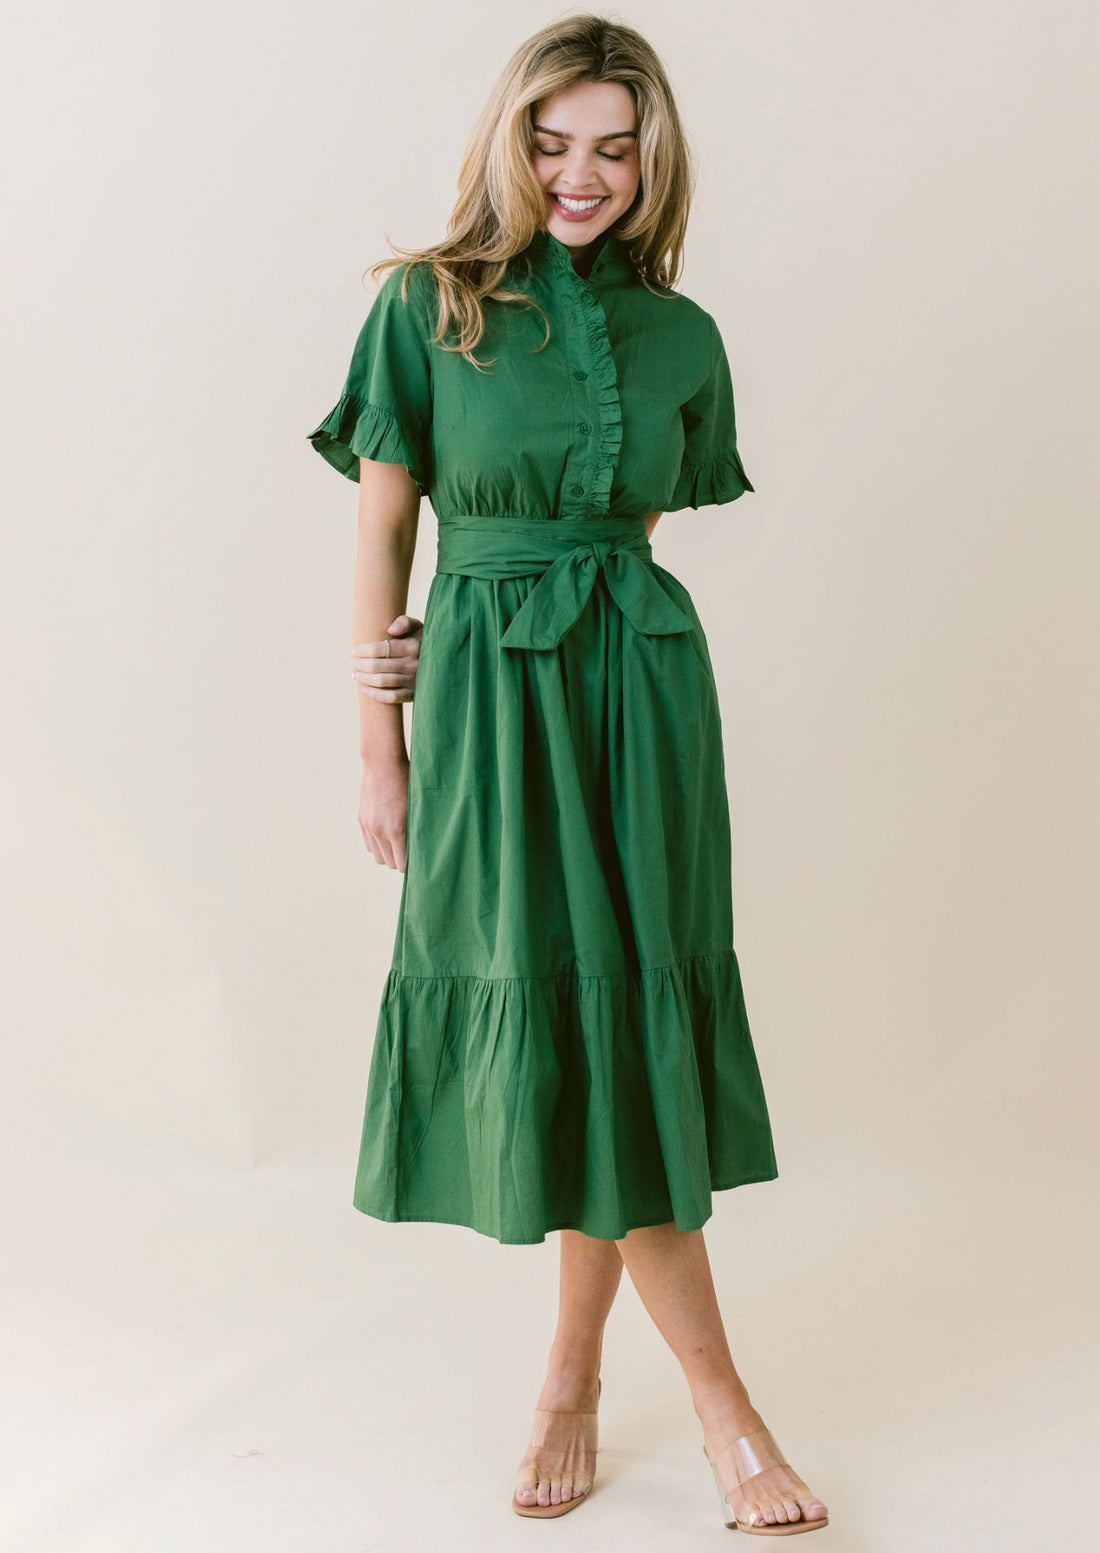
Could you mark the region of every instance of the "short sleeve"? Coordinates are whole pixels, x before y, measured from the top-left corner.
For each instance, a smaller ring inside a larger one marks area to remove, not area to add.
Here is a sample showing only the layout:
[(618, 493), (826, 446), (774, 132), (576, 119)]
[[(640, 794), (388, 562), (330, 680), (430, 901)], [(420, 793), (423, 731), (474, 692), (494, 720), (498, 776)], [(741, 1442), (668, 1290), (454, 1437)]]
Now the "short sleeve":
[(358, 482), (360, 457), (405, 465), (423, 495), (431, 485), (431, 442), (432, 390), (430, 326), (428, 322), (420, 278), (427, 272), (418, 264), (409, 277), (407, 301), (401, 298), (401, 281), (407, 261), (387, 273), (359, 333), (341, 396), (329, 414), (307, 437), (317, 452), (342, 474)]
[(681, 407), (685, 443), (681, 467), (673, 495), (665, 510), (669, 511), (731, 502), (754, 488), (748, 478), (737, 448), (735, 410), (730, 368), (721, 333), (712, 317), (709, 368), (703, 383)]

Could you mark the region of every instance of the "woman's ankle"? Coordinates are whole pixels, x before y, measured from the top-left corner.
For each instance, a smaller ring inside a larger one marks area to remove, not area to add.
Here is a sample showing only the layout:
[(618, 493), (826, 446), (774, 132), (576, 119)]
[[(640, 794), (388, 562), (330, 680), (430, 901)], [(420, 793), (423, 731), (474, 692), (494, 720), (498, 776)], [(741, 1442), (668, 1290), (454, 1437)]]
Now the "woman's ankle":
[(555, 1340), (548, 1355), (547, 1374), (574, 1382), (595, 1384), (600, 1375), (602, 1358), (602, 1343), (596, 1343)]
[(546, 1374), (536, 1406), (553, 1410), (570, 1410), (593, 1411), (598, 1410), (600, 1360), (598, 1355), (587, 1354), (553, 1348), (548, 1359)]
[(717, 1430), (731, 1439), (765, 1426), (764, 1421), (752, 1402), (742, 1382), (734, 1375), (712, 1375), (696, 1378), (691, 1384), (693, 1406), (706, 1435)]

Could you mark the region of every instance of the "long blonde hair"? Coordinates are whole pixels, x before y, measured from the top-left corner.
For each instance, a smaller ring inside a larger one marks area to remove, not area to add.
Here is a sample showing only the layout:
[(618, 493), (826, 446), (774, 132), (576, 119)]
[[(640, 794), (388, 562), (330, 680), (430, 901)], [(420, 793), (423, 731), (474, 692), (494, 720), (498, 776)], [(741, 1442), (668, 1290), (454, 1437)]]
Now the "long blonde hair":
[[(459, 194), (443, 242), (421, 249), (398, 249), (363, 272), (375, 280), (384, 271), (409, 262), (400, 289), (405, 300), (413, 264), (428, 264), (436, 280), (439, 304), (434, 343), (463, 355), (479, 370), (484, 366), (473, 354), (485, 331), (484, 299), (530, 306), (546, 316), (530, 296), (501, 285), (510, 260), (527, 247), (544, 223), (545, 196), (531, 168), (537, 105), (579, 81), (620, 82), (632, 92), (636, 104), (640, 179), (636, 200), (612, 230), (625, 242), (634, 268), (646, 289), (671, 288), (681, 273), (684, 237), (695, 181), (694, 162), (668, 78), (655, 51), (636, 30), (590, 13), (550, 23), (519, 46), (497, 81), (467, 144), (458, 179)], [(454, 344), (445, 342), (450, 325), (455, 327)]]

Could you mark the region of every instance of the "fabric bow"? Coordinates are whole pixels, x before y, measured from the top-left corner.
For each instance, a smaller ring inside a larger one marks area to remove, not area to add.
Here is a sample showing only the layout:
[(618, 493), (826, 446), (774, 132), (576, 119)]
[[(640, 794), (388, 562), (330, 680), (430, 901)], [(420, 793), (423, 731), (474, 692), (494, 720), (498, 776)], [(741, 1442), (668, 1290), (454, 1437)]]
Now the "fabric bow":
[(661, 587), (648, 564), (634, 550), (609, 539), (582, 542), (558, 556), (542, 574), (501, 637), (502, 647), (540, 650), (556, 647), (579, 617), (592, 592), (598, 572), (602, 572), (610, 596), (636, 631), (648, 635), (669, 635), (693, 630), (694, 623)]

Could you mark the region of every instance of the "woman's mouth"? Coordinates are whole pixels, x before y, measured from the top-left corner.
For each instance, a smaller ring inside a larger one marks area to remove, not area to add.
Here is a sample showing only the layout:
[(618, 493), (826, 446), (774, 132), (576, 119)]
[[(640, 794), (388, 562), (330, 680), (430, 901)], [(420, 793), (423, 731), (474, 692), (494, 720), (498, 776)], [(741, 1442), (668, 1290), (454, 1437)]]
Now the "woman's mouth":
[(575, 198), (550, 192), (549, 196), (557, 212), (566, 220), (572, 222), (584, 222), (589, 220), (600, 211), (610, 198), (610, 196), (602, 196), (587, 198)]

